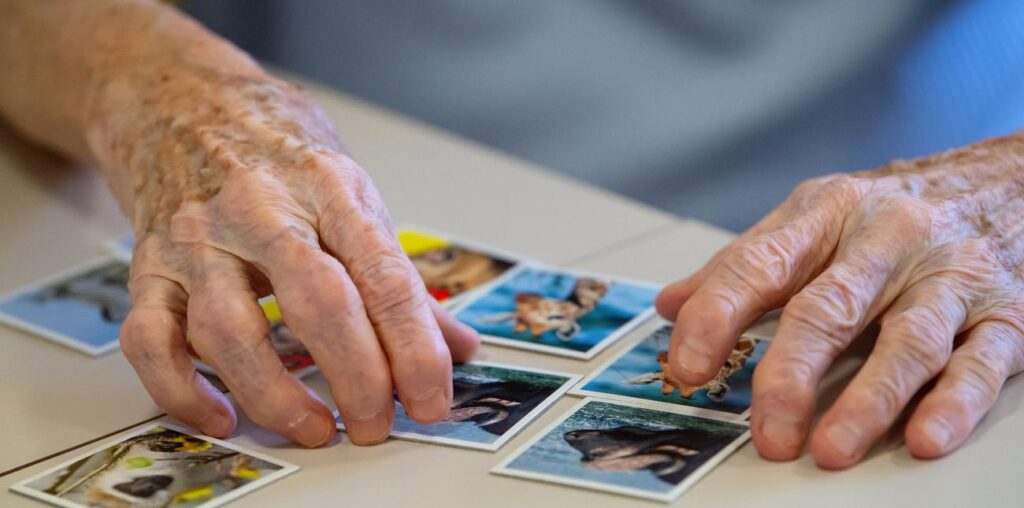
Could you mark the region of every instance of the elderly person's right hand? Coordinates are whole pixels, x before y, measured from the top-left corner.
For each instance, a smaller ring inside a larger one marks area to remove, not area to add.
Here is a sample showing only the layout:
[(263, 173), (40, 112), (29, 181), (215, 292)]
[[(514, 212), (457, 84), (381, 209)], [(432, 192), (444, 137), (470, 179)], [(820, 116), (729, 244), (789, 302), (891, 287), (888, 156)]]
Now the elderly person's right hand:
[(0, 89), (0, 106), (28, 134), (69, 154), (97, 161), (134, 227), (136, 239), (130, 282), (133, 308), (122, 329), (122, 349), (157, 404), (173, 416), (213, 436), (227, 436), (237, 424), (231, 403), (195, 371), (186, 352), (186, 333), (200, 356), (214, 368), (240, 406), (255, 422), (306, 446), (324, 445), (336, 431), (330, 409), (282, 366), (269, 341), (269, 325), (256, 299), (273, 291), (289, 326), (310, 351), (327, 380), (351, 439), (361, 445), (386, 439), (394, 416), (394, 392), (413, 419), (429, 424), (447, 416), (452, 397), (451, 362), (468, 360), (479, 344), (475, 332), (451, 318), (428, 296), (420, 278), (396, 241), (388, 213), (370, 179), (345, 152), (326, 116), (301, 89), (268, 76), (248, 57), (171, 9), (147, 2), (127, 0), (82, 0), (75, 2), (6, 2), (0, 26), (9, 37), (0, 53), (4, 69), (13, 69)]

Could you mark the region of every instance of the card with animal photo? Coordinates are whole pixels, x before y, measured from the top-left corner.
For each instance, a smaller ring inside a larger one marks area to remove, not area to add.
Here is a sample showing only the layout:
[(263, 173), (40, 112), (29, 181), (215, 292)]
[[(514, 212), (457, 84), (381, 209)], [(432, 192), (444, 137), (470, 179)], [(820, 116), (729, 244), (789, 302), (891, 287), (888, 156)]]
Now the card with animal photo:
[(118, 508), (168, 506), (196, 508), (210, 508), (240, 497), (296, 471), (298, 467), (213, 438), (193, 435), (169, 425), (160, 424), (142, 429), (18, 483), (11, 487), (12, 491), (63, 507)]
[(675, 499), (750, 438), (746, 423), (715, 420), (634, 404), (626, 404), (588, 398), (492, 469), (497, 474), (568, 485), (667, 502)]
[(629, 282), (557, 269), (523, 265), (472, 299), (456, 311), (456, 317), (479, 332), (485, 342), (583, 359), (591, 358), (651, 315), (658, 288), (653, 285)]
[(111, 258), (103, 258), (59, 274), (16, 291), (0, 299), (0, 323), (5, 323), (79, 351), (95, 356), (107, 353), (118, 348), (120, 328), (130, 309), (131, 302), (128, 291), (129, 266), (125, 262)]
[[(312, 356), (284, 322), (276, 300), (272, 295), (259, 300), (265, 315), (270, 323), (270, 341), (281, 362), (289, 372), (300, 379), (316, 371), (317, 367)], [(188, 351), (198, 371), (212, 375), (217, 375), (214, 369), (204, 362), (189, 343)]]
[[(497, 450), (543, 412), (579, 380), (579, 376), (535, 369), (481, 362), (453, 366), (453, 402), (448, 416), (441, 422), (430, 425), (419, 424), (409, 418), (400, 403), (396, 403), (396, 412), (391, 435), (397, 438), (490, 451)], [(338, 428), (344, 431), (344, 425), (338, 417)]]
[(625, 400), (642, 399), (659, 403), (688, 407), (698, 414), (730, 418), (744, 418), (748, 415), (751, 402), (753, 373), (769, 344), (768, 340), (744, 335), (739, 338), (735, 347), (718, 373), (712, 380), (700, 386), (688, 385), (675, 378), (668, 368), (668, 354), (672, 325), (657, 320), (655, 329), (633, 345), (588, 376), (578, 385), (571, 390), (571, 394)]
[(440, 302), (446, 305), (453, 305), (462, 297), (496, 279), (520, 263), (520, 257), (480, 245), (466, 240), (456, 239), (446, 234), (430, 232), (421, 228), (403, 227), (398, 232), (399, 242), (423, 280), (429, 293)]

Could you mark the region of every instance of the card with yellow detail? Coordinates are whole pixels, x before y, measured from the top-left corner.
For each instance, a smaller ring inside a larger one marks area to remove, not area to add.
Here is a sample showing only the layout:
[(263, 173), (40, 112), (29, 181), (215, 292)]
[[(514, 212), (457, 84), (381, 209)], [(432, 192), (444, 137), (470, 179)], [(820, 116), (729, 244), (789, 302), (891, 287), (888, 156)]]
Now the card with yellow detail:
[(428, 231), (420, 228), (403, 227), (398, 230), (398, 238), (402, 248), (410, 259), (424, 282), (429, 293), (441, 303), (450, 306), (468, 294), (494, 281), (511, 269), (520, 264), (523, 259), (519, 256), (507, 253), (446, 234)]
[(189, 434), (170, 425), (162, 424), (141, 429), (117, 439), (87, 453), (11, 486), (12, 491), (62, 507), (131, 507), (168, 506), (198, 508), (208, 508), (221, 505), (297, 471), (297, 466), (209, 437)]
[[(270, 325), (270, 338), (271, 344), (279, 359), (286, 369), (297, 378), (301, 379), (317, 370), (313, 357), (284, 322), (278, 304), (273, 296), (269, 296), (260, 300), (260, 304)], [(197, 370), (207, 374), (216, 375), (216, 371), (206, 363), (205, 363), (189, 342), (188, 351)]]

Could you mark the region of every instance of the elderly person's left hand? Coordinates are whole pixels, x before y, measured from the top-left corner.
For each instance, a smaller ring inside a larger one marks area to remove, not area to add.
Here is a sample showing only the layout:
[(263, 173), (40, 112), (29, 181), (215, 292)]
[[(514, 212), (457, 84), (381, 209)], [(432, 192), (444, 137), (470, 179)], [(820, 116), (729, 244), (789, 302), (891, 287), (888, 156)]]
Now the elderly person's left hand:
[[(909, 452), (921, 458), (938, 458), (961, 445), (995, 401), (1006, 378), (1020, 371), (1024, 360), (1024, 233), (1024, 133), (909, 162), (897, 161), (875, 171), (825, 177), (803, 183), (781, 206), (731, 244), (694, 275), (663, 290), (657, 303), (660, 314), (676, 321), (670, 354), (671, 372), (687, 384), (702, 384), (716, 375), (740, 333), (766, 311), (784, 306), (777, 334), (755, 374), (751, 423), (754, 441), (762, 456), (776, 461), (797, 458), (810, 433), (810, 451), (820, 467), (845, 468), (858, 462), (924, 386), (936, 379), (911, 416), (904, 433)], [(811, 432), (817, 386), (828, 366), (876, 318), (881, 324), (880, 336), (866, 364)]]

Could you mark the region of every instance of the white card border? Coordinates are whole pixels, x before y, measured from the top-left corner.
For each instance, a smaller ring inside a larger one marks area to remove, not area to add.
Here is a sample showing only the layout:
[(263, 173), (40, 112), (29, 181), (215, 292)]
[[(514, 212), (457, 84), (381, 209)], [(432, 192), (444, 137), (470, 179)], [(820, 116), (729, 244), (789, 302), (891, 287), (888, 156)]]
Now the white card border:
[[(568, 378), (557, 389), (507, 431), (491, 443), (480, 443), (444, 437), (428, 436), (415, 432), (397, 431), (392, 431), (389, 437), (409, 441), (444, 445), (467, 449), (493, 452), (497, 451), (515, 437), (527, 426), (541, 416), (554, 404), (565, 396), (570, 388), (580, 381), (581, 375), (549, 370), (488, 361), (472, 361), (465, 364), (471, 366), (480, 366), (558, 376)], [(337, 422), (337, 430), (345, 431), (344, 423)]]
[[(656, 313), (653, 305), (642, 311), (636, 316), (586, 351), (578, 351), (541, 344), (532, 343), (521, 340), (501, 337), (480, 333), (481, 343), (492, 344), (512, 348), (539, 352), (581, 360), (590, 360), (643, 324)], [(653, 283), (605, 275), (593, 272), (528, 262), (523, 262), (490, 283), (479, 288), (479, 292), (474, 294), (449, 310), (457, 320), (458, 315), (493, 290), (522, 271), (531, 269), (566, 274), (575, 277), (591, 277), (618, 283), (650, 288), (657, 291), (662, 287)]]
[[(587, 397), (576, 404), (563, 415), (540, 431), (530, 440), (511, 452), (500, 462), (490, 470), (491, 474), (513, 477), (581, 488), (669, 503), (674, 501), (716, 467), (750, 439), (749, 423), (742, 421), (712, 419), (678, 411), (666, 411), (662, 408), (646, 404), (631, 403), (627, 404), (595, 397)], [(509, 464), (522, 455), (561, 424), (591, 402), (600, 402), (615, 405), (673, 413), (685, 416), (705, 419), (748, 427), (746, 431), (736, 438), (695, 470), (679, 484), (663, 495), (640, 489), (605, 484), (600, 482), (576, 479), (545, 473), (537, 473), (508, 468)]]
[(100, 452), (116, 444), (149, 431), (156, 427), (160, 427), (205, 440), (220, 446), (237, 451), (282, 467), (282, 468), (254, 482), (220, 496), (198, 506), (197, 508), (214, 508), (243, 496), (281, 479), (299, 470), (299, 466), (234, 444), (201, 434), (191, 432), (176, 425), (162, 422), (153, 422), (145, 425), (136, 430), (121, 436), (71, 458), (10, 486), (9, 490), (25, 496), (66, 508), (88, 508), (87, 506), (54, 496), (29, 487), (29, 484), (57, 470), (65, 468), (77, 461)]
[[(119, 349), (119, 337), (115, 337), (106, 345), (97, 347), (84, 344), (72, 337), (28, 321), (0, 309), (0, 323), (5, 323), (17, 330), (34, 335), (85, 354), (98, 357)], [(128, 264), (125, 260), (113, 255), (105, 255), (74, 266), (49, 276), (44, 277), (26, 285), (0, 295), (0, 302), (5, 302), (29, 292), (36, 291), (58, 282), (97, 268), (105, 264), (114, 262)]]
[[(743, 413), (733, 413), (706, 408), (702, 408), (681, 404), (672, 404), (666, 402), (589, 390), (582, 388), (587, 384), (603, 373), (617, 361), (626, 355), (658, 329), (674, 324), (661, 318), (656, 318), (650, 323), (646, 323), (635, 331), (639, 337), (630, 339), (622, 350), (590, 372), (568, 391), (569, 395), (576, 397), (589, 397), (620, 402), (634, 402), (664, 408), (678, 408), (691, 415), (709, 419), (731, 421), (748, 421), (751, 410), (749, 406)], [(757, 334), (749, 334), (744, 333), (739, 337), (746, 337), (761, 341), (771, 342), (771, 339)], [(656, 326), (650, 325), (657, 322)]]

